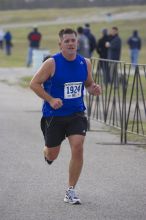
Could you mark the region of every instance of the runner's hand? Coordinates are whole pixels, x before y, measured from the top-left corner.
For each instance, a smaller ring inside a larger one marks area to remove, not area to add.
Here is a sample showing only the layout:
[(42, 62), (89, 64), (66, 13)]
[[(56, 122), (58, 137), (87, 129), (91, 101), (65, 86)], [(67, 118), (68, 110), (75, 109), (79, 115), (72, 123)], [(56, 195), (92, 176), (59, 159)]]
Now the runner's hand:
[(97, 84), (93, 83), (89, 88), (88, 86), (88, 92), (93, 95), (97, 96), (101, 94), (101, 87)]
[(49, 101), (50, 106), (54, 109), (58, 109), (62, 107), (63, 103), (61, 99), (59, 98), (52, 98), (50, 102)]

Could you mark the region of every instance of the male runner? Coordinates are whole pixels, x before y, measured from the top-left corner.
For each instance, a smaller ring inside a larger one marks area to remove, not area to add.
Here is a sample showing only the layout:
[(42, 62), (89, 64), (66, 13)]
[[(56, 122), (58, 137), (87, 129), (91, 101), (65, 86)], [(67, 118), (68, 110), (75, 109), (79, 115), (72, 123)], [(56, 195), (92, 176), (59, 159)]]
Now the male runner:
[(81, 204), (80, 200), (75, 193), (75, 188), (81, 172), (83, 164), (83, 145), (87, 129), (87, 120), (84, 114), (85, 109), (86, 109), (83, 101), (84, 85), (90, 94), (98, 96), (100, 93), (100, 86), (95, 84), (92, 78), (91, 69), (91, 64), (89, 60), (77, 54), (77, 33), (72, 29), (69, 28), (59, 31), (59, 42), (60, 52), (54, 55), (43, 63), (40, 69), (37, 71), (30, 84), (30, 88), (40, 97), (44, 100), (44, 102), (42, 110), (43, 116), (41, 120), (41, 127), (45, 141), (45, 146), (43, 150), (45, 159), (49, 165), (58, 157), (62, 141), (67, 137), (71, 148), (71, 159), (69, 165), (69, 171), (68, 188), (65, 195), (64, 202), (67, 202), (71, 204)]

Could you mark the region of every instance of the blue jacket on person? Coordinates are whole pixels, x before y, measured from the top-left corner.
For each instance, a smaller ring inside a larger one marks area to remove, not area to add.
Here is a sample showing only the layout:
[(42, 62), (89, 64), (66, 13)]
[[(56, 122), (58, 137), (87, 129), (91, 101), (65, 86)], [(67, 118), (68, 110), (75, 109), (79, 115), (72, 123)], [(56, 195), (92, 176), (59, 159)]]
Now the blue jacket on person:
[(140, 50), (141, 48), (141, 39), (138, 35), (138, 31), (136, 29), (134, 32), (133, 30), (133, 35), (129, 38), (127, 42), (131, 50), (132, 49), (136, 49)]
[(4, 38), (6, 42), (6, 43), (10, 43), (12, 39), (12, 36), (10, 32), (9, 31), (5, 33)]

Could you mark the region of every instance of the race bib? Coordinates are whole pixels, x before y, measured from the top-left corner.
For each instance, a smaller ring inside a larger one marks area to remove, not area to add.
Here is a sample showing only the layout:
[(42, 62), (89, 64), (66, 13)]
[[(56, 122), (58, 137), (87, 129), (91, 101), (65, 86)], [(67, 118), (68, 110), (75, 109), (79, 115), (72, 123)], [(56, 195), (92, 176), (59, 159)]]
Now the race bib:
[(81, 97), (82, 82), (71, 82), (69, 83), (65, 83), (64, 86), (64, 99), (69, 99)]

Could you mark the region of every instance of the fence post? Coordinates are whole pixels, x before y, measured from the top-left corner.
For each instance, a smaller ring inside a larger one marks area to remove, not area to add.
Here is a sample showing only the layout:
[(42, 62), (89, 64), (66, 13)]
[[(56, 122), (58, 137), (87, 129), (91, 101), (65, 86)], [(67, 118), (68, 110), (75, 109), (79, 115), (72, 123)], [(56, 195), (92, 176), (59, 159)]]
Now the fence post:
[(121, 143), (126, 144), (127, 142), (127, 138), (126, 123), (126, 99), (127, 89), (127, 85), (128, 81), (127, 83), (126, 72), (126, 65), (124, 62), (124, 68), (123, 83), (123, 93), (122, 108), (122, 112), (121, 127)]

